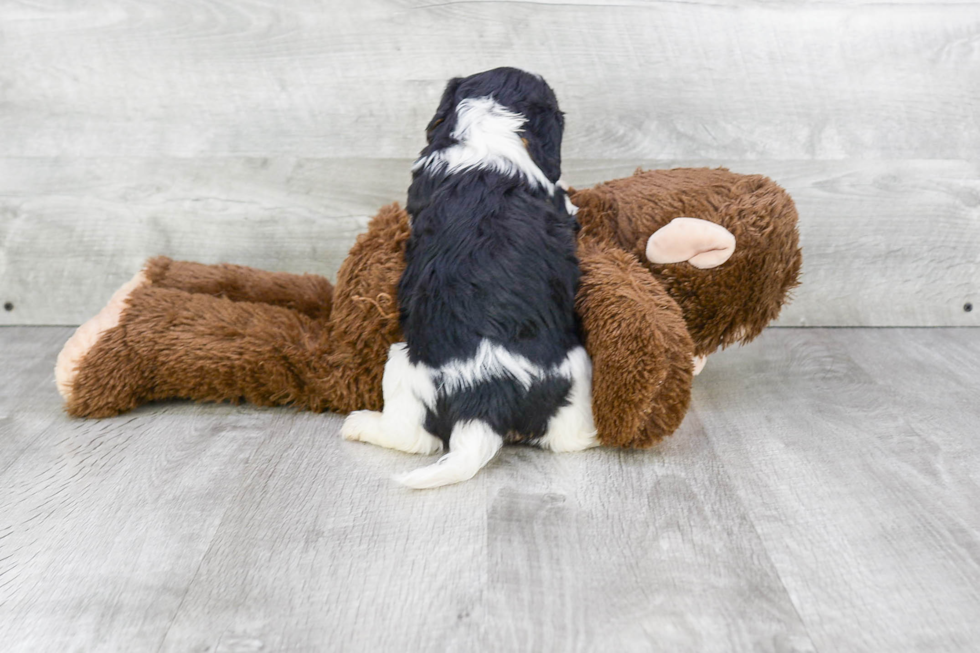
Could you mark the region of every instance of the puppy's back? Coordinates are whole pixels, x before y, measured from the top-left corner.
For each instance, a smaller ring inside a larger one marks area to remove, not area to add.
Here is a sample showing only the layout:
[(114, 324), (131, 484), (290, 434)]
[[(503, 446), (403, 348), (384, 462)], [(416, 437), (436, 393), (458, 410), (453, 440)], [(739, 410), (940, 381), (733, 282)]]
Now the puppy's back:
[(402, 325), (413, 361), (437, 368), (454, 359), (472, 358), (481, 341), (488, 339), (540, 366), (559, 364), (569, 349), (579, 343), (574, 310), (574, 296), (580, 276), (575, 254), (575, 219), (543, 193), (529, 189), (521, 181), (493, 171), (475, 170), (450, 175), (434, 191), (427, 207), (413, 217), (412, 232), (406, 251), (406, 269), (399, 288)]

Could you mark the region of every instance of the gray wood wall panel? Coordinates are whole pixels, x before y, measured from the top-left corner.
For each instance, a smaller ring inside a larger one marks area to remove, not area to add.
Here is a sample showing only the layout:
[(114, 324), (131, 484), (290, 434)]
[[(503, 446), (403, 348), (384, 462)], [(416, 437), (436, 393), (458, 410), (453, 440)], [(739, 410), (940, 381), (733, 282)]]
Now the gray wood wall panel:
[[(320, 273), (332, 278), (357, 234), (380, 205), (404, 198), (410, 160), (235, 158), (0, 159), (0, 301), (13, 303), (14, 310), (0, 312), (0, 324), (78, 324), (97, 312), (115, 288), (130, 278), (148, 256), (159, 254), (207, 262), (227, 261), (269, 269)], [(980, 311), (964, 312), (963, 304), (980, 300), (980, 165), (961, 161), (848, 161), (763, 161), (730, 165), (735, 171), (767, 173), (788, 188), (798, 204), (805, 255), (803, 284), (778, 323), (789, 326), (976, 325)], [(570, 182), (581, 185), (630, 174), (637, 166), (718, 165), (717, 161), (571, 161), (565, 166)]]
[(171, 155), (175, 156), (287, 154), (320, 157), (412, 157), (418, 152), (420, 135), (448, 77), (507, 63), (536, 70), (553, 83), (569, 116), (566, 155), (570, 158), (975, 158), (980, 145), (976, 116), (980, 57), (974, 46), (980, 19), (976, 4), (807, 3), (649, 1), (641, 3), (433, 2), (369, 0), (358, 3), (262, 0), (220, 3), (197, 0), (175, 3), (109, 1), (37, 3), (6, 1), (0, 11), (5, 37), (0, 46), (5, 107), (0, 126), (6, 154), (26, 156)]
[(404, 197), (408, 163), (421, 145), (422, 130), (448, 77), (506, 63), (543, 73), (557, 90), (568, 117), (565, 151), (567, 176), (580, 185), (628, 173), (634, 166), (717, 165), (770, 175), (789, 189), (799, 203), (806, 256), (805, 283), (782, 325), (974, 325), (980, 312), (964, 313), (964, 303), (980, 304), (980, 50), (980, 4), (973, 2), (622, 2), (613, 6), (591, 2), (317, 2), (313, 0), (167, 3), (109, 1), (36, 3), (8, 0), (0, 6), (0, 300), (15, 307), (0, 314), (0, 324), (73, 324), (88, 318), (146, 257), (158, 253), (206, 261), (228, 260), (275, 269), (333, 274), (354, 237), (379, 205)]

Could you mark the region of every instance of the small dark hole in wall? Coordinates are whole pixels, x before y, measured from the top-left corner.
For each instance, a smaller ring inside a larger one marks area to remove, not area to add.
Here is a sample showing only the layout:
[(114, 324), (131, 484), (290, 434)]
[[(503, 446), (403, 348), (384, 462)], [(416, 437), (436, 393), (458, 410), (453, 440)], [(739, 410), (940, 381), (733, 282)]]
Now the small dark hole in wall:
[(4, 310), (9, 312), (13, 310), (14, 306), (12, 302), (5, 302), (3, 306)]
[(968, 302), (964, 304), (963, 309), (966, 312), (971, 312), (973, 309), (973, 304)]

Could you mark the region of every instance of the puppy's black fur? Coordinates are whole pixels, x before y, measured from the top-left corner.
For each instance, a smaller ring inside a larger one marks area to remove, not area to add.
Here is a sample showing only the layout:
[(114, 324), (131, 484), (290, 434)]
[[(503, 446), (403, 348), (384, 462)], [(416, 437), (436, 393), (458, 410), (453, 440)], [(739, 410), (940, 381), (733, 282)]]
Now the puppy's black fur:
[[(411, 233), (406, 252), (406, 268), (397, 291), (402, 326), (411, 362), (437, 369), (452, 361), (469, 361), (485, 339), (527, 359), (542, 369), (555, 369), (581, 341), (573, 303), (580, 275), (575, 250), (577, 223), (567, 210), (562, 188), (543, 188), (523, 176), (475, 166), (449, 173), (435, 165), (416, 169), (408, 195), (407, 209), (411, 217)], [(554, 185), (559, 179), (563, 117), (552, 89), (540, 77), (512, 68), (502, 68), (450, 81), (428, 129), (423, 157), (456, 145), (457, 106), (463, 99), (488, 97), (526, 119), (521, 136), (534, 163)], [(511, 376), (488, 378), (452, 392), (439, 389), (435, 408), (428, 411), (425, 428), (448, 444), (453, 425), (460, 421), (480, 419), (507, 441), (532, 442), (544, 434), (550, 418), (569, 401), (570, 379), (555, 374), (539, 377), (528, 389)]]

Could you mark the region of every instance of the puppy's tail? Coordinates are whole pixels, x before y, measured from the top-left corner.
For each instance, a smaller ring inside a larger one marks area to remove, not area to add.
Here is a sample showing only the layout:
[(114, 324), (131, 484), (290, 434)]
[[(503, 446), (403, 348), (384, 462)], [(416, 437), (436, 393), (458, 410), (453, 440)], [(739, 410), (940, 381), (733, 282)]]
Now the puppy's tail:
[(427, 489), (460, 482), (470, 479), (492, 459), (502, 446), (504, 440), (483, 421), (458, 422), (454, 427), (450, 438), (449, 447), (450, 451), (433, 464), (396, 477), (395, 480), (409, 487), (417, 489)]

